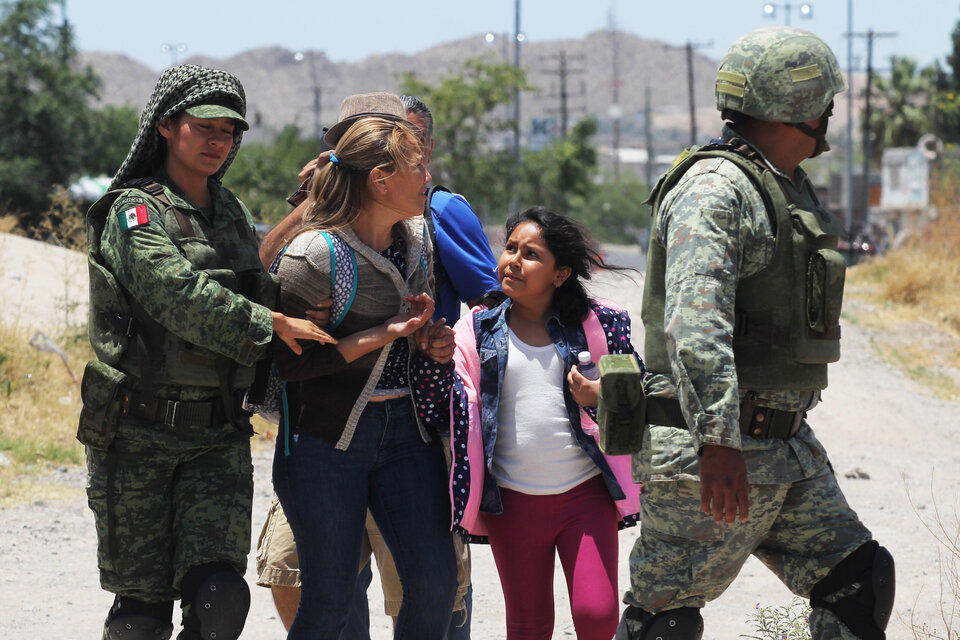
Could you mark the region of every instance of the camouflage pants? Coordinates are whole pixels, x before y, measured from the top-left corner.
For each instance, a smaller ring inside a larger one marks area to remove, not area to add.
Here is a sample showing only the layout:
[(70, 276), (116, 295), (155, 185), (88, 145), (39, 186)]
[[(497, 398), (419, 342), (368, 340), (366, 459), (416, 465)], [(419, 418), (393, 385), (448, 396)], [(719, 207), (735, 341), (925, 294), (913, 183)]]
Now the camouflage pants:
[(149, 602), (169, 601), (178, 598), (180, 581), (191, 567), (214, 561), (228, 561), (242, 574), (251, 542), (251, 519), (253, 484), (249, 440), (230, 424), (201, 427), (171, 427), (123, 417), (109, 452), (87, 446), (88, 500), (95, 517), (101, 586), (107, 591)]
[[(847, 503), (829, 466), (824, 466), (818, 474), (793, 483), (751, 486), (749, 521), (728, 526), (718, 525), (700, 510), (700, 484), (694, 481), (658, 481), (644, 484), (641, 506), (642, 532), (630, 555), (631, 589), (624, 598), (625, 602), (651, 612), (687, 607), (702, 608), (706, 603), (720, 596), (732, 582), (749, 556), (756, 555), (795, 594), (808, 599), (812, 587), (845, 557), (872, 537)], [(856, 638), (830, 612), (816, 610), (810, 621), (814, 639), (849, 639)]]

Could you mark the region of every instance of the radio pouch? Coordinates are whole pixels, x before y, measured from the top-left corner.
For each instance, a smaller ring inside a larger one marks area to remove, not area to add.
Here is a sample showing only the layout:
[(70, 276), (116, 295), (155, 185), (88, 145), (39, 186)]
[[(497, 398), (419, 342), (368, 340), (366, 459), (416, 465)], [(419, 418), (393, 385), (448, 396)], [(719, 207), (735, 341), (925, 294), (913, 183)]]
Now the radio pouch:
[(600, 397), (597, 415), (600, 448), (606, 455), (620, 455), (631, 454), (640, 450), (646, 421), (646, 400), (642, 385), (643, 375), (636, 357), (631, 354), (602, 355), (598, 364), (601, 376), (600, 381)]
[(82, 407), (77, 435), (77, 439), (83, 444), (99, 450), (106, 451), (114, 439), (122, 412), (122, 404), (118, 398), (120, 386), (126, 379), (126, 375), (107, 364), (97, 360), (87, 362), (81, 382), (81, 391)]

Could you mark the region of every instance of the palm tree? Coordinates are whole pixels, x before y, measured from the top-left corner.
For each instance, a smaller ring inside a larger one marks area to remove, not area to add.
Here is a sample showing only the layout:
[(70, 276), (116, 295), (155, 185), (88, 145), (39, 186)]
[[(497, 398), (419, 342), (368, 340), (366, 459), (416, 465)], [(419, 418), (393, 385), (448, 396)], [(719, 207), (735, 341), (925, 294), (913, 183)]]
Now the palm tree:
[(871, 137), (874, 142), (872, 155), (874, 159), (880, 159), (884, 147), (895, 147), (914, 146), (923, 134), (929, 132), (930, 126), (926, 112), (934, 88), (927, 70), (919, 71), (916, 61), (907, 57), (891, 56), (891, 69), (889, 77), (874, 74), (870, 99), (873, 106), (870, 122)]

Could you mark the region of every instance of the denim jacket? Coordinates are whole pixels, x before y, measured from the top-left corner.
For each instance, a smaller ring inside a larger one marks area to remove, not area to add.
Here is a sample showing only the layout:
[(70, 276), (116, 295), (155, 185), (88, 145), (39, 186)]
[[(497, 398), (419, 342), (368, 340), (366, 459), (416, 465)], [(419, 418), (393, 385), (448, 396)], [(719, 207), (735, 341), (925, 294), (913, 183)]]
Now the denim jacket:
[[(507, 313), (512, 301), (508, 300), (494, 309), (475, 308), (472, 314), (461, 319), (456, 326), (457, 347), (453, 362), (439, 366), (421, 357), (414, 365), (413, 388), (419, 416), (442, 433), (451, 433), (452, 464), (450, 481), (454, 528), (473, 541), (485, 541), (486, 530), (481, 513), (499, 514), (503, 509), (498, 485), (491, 472), (496, 439), (499, 401), (507, 361), (508, 341)], [(630, 320), (627, 313), (605, 301), (592, 300), (587, 320), (582, 324), (567, 326), (555, 314), (548, 319), (547, 330), (567, 369), (576, 363), (579, 351), (590, 350), (597, 357), (609, 353), (635, 353), (630, 341)], [(564, 382), (564, 399), (574, 438), (599, 469), (611, 498), (616, 502), (625, 527), (636, 523), (640, 487), (632, 482), (629, 456), (605, 456), (598, 447), (594, 408), (580, 408)], [(483, 465), (472, 464), (482, 459)]]

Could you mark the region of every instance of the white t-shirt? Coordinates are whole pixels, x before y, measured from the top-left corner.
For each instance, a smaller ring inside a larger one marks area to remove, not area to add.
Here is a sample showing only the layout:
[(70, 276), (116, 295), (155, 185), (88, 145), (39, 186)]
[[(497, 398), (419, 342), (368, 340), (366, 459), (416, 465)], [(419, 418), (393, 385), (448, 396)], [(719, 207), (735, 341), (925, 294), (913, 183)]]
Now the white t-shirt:
[(564, 364), (554, 344), (538, 347), (525, 344), (509, 331), (508, 358), (499, 400), (497, 433), (491, 470), (499, 486), (532, 495), (550, 495), (563, 493), (601, 472), (575, 440), (563, 398)]

